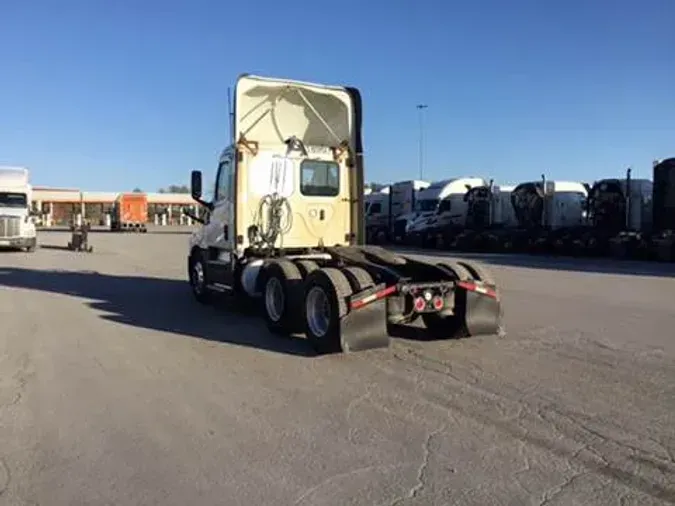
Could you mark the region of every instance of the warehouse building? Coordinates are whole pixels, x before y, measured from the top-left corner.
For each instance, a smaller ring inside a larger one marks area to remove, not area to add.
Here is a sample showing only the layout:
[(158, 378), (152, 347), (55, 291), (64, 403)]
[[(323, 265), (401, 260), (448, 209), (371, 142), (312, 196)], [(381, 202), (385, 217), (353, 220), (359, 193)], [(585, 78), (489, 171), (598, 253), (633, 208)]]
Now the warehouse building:
[[(66, 225), (72, 222), (84, 219), (95, 225), (105, 225), (109, 223), (110, 215), (115, 201), (122, 192), (111, 192), (85, 191), (78, 189), (45, 187), (35, 186), (33, 190), (33, 210), (40, 214), (42, 224), (47, 226), (54, 225)], [(177, 193), (145, 193), (148, 201), (148, 219), (150, 223), (176, 225), (189, 225), (191, 220), (183, 214), (182, 209), (188, 206), (193, 213), (199, 213), (198, 206), (189, 194)]]

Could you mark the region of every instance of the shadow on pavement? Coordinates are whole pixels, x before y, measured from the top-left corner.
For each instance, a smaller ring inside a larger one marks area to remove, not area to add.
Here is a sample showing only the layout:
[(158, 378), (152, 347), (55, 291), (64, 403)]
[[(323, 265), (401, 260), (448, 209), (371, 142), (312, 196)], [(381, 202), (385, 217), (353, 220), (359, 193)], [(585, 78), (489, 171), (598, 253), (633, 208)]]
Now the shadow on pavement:
[(39, 244), (38, 249), (54, 250), (65, 251), (72, 251), (66, 246), (57, 245), (51, 244)]
[(513, 267), (548, 270), (623, 275), (662, 277), (675, 277), (675, 263), (665, 263), (630, 260), (623, 260), (607, 258), (583, 258), (543, 256), (520, 254), (462, 253), (464, 252), (399, 248), (395, 248), (398, 253), (412, 255), (446, 257), (472, 259), (495, 266)]
[(226, 312), (222, 306), (230, 307), (235, 301), (229, 297), (217, 298), (212, 307), (199, 305), (193, 298), (187, 281), (170, 279), (106, 275), (94, 272), (44, 271), (16, 268), (0, 268), (0, 286), (28, 289), (67, 295), (92, 300), (86, 303), (91, 308), (105, 312), (103, 319), (136, 327), (173, 333), (179, 335), (255, 348), (292, 355), (309, 357), (316, 355), (308, 342), (301, 338), (275, 336), (269, 333), (261, 319), (251, 315), (251, 309), (242, 308)]

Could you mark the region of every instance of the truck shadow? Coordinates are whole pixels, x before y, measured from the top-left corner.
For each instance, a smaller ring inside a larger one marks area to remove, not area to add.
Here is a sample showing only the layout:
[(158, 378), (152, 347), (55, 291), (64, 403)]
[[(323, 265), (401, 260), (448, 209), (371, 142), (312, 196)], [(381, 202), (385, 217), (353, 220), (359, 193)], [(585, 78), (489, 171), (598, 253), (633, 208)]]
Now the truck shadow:
[(244, 307), (232, 307), (233, 298), (218, 298), (212, 306), (203, 306), (193, 300), (187, 281), (171, 279), (109, 275), (86, 271), (47, 271), (0, 267), (0, 287), (19, 288), (72, 296), (84, 299), (89, 308), (106, 313), (101, 318), (118, 323), (140, 328), (161, 331), (177, 335), (242, 346), (302, 357), (311, 357), (316, 355), (306, 339), (292, 337), (284, 338), (270, 334), (261, 319), (252, 315), (252, 309)]
[(66, 246), (47, 244), (41, 244), (40, 246), (39, 244), (39, 249), (51, 250), (68, 251), (72, 251)]

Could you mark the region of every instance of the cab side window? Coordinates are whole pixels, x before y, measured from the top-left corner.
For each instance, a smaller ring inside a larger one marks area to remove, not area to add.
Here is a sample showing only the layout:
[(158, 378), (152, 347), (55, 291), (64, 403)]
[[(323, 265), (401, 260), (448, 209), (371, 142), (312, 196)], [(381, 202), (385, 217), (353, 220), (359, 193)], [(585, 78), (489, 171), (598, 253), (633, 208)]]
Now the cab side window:
[(442, 200), (439, 206), (438, 211), (439, 215), (441, 213), (447, 212), (451, 210), (451, 200), (449, 199), (446, 199)]
[(215, 191), (215, 201), (221, 201), (226, 199), (230, 199), (232, 180), (232, 163), (230, 158), (225, 158), (220, 164), (218, 168), (218, 172)]

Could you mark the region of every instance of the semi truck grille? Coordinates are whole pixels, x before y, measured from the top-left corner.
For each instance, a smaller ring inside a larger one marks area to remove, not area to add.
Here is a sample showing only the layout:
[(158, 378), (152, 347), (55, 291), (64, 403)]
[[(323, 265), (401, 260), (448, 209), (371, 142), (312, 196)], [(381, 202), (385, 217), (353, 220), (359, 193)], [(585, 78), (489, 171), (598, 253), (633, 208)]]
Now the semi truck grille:
[(0, 238), (7, 238), (16, 237), (20, 235), (20, 217), (14, 217), (0, 216)]

